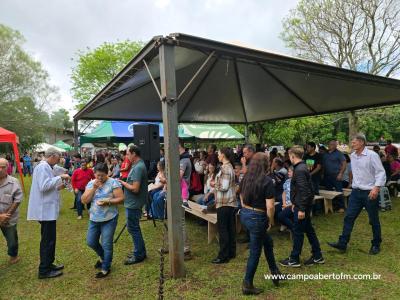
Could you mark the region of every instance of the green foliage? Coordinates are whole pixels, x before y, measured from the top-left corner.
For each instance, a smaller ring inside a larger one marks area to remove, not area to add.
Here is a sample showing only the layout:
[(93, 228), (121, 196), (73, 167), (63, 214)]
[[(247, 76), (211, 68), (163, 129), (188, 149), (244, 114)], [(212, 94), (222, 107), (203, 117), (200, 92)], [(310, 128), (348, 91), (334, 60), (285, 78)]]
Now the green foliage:
[(50, 119), (50, 127), (58, 132), (72, 128), (73, 124), (70, 120), (69, 112), (67, 110), (63, 109), (59, 109), (59, 110), (52, 113)]
[(43, 126), (49, 123), (49, 119), (47, 113), (44, 112), (37, 108), (32, 98), (27, 97), (23, 97), (11, 102), (6, 102), (1, 105), (0, 114), (0, 127), (4, 127), (11, 131), (15, 132), (19, 137), (21, 149), (29, 149), (31, 146), (43, 141), (44, 134), (47, 130), (47, 126)]
[(106, 85), (142, 48), (144, 44), (139, 41), (134, 41), (126, 40), (115, 43), (110, 43), (106, 42), (94, 49), (88, 48), (84, 51), (78, 51), (76, 60), (76, 65), (72, 70), (71, 81), (72, 79), (72, 87), (71, 91), (74, 98), (77, 102), (76, 108), (80, 109)]
[(33, 59), (23, 48), (24, 38), (20, 33), (0, 23), (0, 126), (12, 131), (19, 135), (21, 149), (27, 149), (31, 146), (42, 141), (44, 133), (47, 129), (49, 122), (49, 118), (43, 107), (53, 98), (56, 91), (55, 87), (51, 86), (49, 82), (49, 75), (43, 68), (40, 62)]
[(40, 62), (35, 60), (24, 50), (22, 46), (25, 40), (20, 33), (0, 23), (0, 105), (6, 102), (15, 100), (21, 97), (31, 97), (37, 105), (41, 106), (49, 100), (56, 91), (55, 87), (51, 86), (49, 82), (49, 75), (43, 68)]

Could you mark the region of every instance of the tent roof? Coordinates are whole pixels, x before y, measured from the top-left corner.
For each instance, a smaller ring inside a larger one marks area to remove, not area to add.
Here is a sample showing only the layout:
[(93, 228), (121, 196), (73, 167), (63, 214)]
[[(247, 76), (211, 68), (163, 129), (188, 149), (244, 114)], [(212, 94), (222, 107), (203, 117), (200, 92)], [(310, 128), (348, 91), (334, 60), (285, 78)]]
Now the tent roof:
[(130, 63), (101, 91), (80, 111), (75, 115), (74, 119), (85, 119), (155, 121), (162, 121), (160, 100), (147, 71), (146, 64), (154, 79), (156, 85), (160, 90), (160, 64), (158, 47), (163, 44), (175, 45), (175, 59), (178, 111), (179, 122), (246, 123), (328, 113), (379, 106), (396, 104), (400, 102), (400, 81), (306, 61), (299, 59), (177, 33), (164, 37), (160, 36), (154, 37)]
[[(163, 137), (164, 130), (163, 129), (162, 123), (150, 123), (126, 121), (104, 121), (90, 133), (80, 137), (80, 142), (81, 144), (89, 142), (131, 142), (134, 135), (133, 126), (137, 124), (152, 124), (159, 125), (159, 133), (160, 137)], [(193, 138), (200, 139), (214, 140), (219, 139), (231, 140), (236, 139), (242, 139), (245, 137), (228, 124), (179, 124), (178, 131), (179, 138), (189, 139)]]
[(41, 144), (37, 144), (34, 148), (35, 148), (35, 152), (45, 152), (50, 148), (54, 148), (59, 151), (61, 152), (65, 152), (67, 151), (63, 149), (53, 145), (46, 143), (39, 143)]
[(72, 146), (68, 144), (61, 140), (58, 141), (54, 144), (52, 145), (54, 146), (65, 150), (68, 151), (72, 150), (73, 148)]
[(17, 135), (13, 132), (8, 130), (1, 127), (0, 128), (0, 142), (14, 142), (19, 143), (19, 139)]

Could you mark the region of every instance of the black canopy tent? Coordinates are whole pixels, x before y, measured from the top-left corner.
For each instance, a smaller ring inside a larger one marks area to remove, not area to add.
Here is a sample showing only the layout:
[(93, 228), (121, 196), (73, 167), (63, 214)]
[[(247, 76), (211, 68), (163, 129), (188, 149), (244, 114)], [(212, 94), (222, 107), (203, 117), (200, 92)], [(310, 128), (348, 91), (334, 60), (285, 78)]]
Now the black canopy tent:
[(171, 201), (175, 195), (180, 195), (177, 126), (178, 122), (248, 123), (330, 113), (400, 103), (400, 81), (315, 63), (293, 58), (177, 33), (164, 37), (160, 36), (154, 37), (132, 61), (101, 91), (80, 111), (74, 117), (76, 134), (78, 119), (154, 121), (163, 121), (164, 125), (166, 155), (168, 178), (168, 217), (171, 271), (174, 277), (184, 276), (182, 233), (180, 227), (180, 216), (182, 212), (179, 201)]

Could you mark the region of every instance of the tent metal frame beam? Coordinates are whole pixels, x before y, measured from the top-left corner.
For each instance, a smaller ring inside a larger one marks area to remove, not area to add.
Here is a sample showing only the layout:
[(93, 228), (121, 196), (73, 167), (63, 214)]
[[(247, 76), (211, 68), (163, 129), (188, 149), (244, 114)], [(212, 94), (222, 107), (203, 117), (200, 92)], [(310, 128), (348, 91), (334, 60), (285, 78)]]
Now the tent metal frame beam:
[(280, 85), (286, 90), (294, 97), (310, 110), (312, 113), (317, 114), (317, 111), (313, 108), (301, 97), (286, 84), (268, 69), (268, 68), (261, 64), (258, 64), (259, 67), (271, 77)]
[(167, 185), (167, 203), (169, 255), (171, 272), (172, 278), (180, 278), (185, 276), (183, 230), (182, 225), (184, 213), (180, 199), (181, 192), (180, 185), (179, 156), (178, 147), (179, 143), (178, 134), (178, 109), (176, 85), (175, 50), (175, 45), (164, 44), (159, 48), (160, 66), (161, 101), (164, 130), (164, 145), (166, 161)]
[(143, 61), (143, 62), (147, 72), (156, 91), (158, 95), (160, 100), (162, 100), (161, 94), (155, 81), (147, 64), (144, 58)]
[(215, 51), (212, 51), (208, 56), (203, 63), (195, 73), (191, 79), (190, 79), (186, 85), (182, 90), (178, 97), (178, 100), (181, 99), (181, 98), (187, 90), (192, 84), (193, 82), (198, 76), (214, 55), (215, 53)]
[[(246, 111), (244, 102), (242, 89), (239, 75), (237, 61), (235, 57), (234, 60), (234, 66), (235, 78), (237, 83), (238, 89), (239, 94), (242, 108), (245, 121), (246, 124), (248, 124), (248, 120)], [(246, 139), (248, 139), (248, 135), (246, 135)]]
[[(195, 90), (190, 98), (184, 106), (181, 112), (178, 117), (178, 119), (180, 119), (193, 100), (204, 83), (208, 76), (214, 68), (219, 59), (219, 57), (217, 56), (204, 75), (201, 79)], [(225, 122), (220, 122), (223, 123), (227, 123)], [(208, 123), (210, 123), (209, 121)]]

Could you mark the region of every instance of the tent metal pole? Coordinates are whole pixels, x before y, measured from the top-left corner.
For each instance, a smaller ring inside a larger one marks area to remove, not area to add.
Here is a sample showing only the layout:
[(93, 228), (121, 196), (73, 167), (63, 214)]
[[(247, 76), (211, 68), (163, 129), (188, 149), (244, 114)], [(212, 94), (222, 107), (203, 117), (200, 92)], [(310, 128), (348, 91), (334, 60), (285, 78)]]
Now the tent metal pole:
[(76, 119), (74, 119), (74, 148), (77, 153), (78, 151), (78, 146), (79, 148), (78, 142), (79, 144), (78, 137), (78, 120)]
[(169, 255), (171, 272), (172, 278), (180, 278), (185, 276), (184, 257), (184, 249), (182, 220), (184, 212), (182, 206), (179, 167), (179, 156), (178, 147), (179, 143), (178, 134), (178, 109), (176, 85), (175, 54), (174, 56), (175, 46), (170, 44), (164, 43), (159, 47), (160, 69), (161, 97), (162, 112), (164, 131), (164, 143), (167, 178), (167, 204)]

